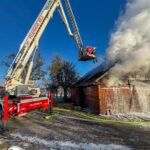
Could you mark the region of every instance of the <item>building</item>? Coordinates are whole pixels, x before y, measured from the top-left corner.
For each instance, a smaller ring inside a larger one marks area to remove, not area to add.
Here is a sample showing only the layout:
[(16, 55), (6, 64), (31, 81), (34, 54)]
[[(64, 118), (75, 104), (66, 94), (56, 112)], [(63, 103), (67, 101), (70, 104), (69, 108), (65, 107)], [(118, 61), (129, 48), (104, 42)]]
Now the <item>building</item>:
[(98, 67), (88, 73), (83, 77), (82, 77), (78, 83), (77, 82), (76, 88), (72, 89), (72, 101), (78, 105), (82, 106), (83, 107), (87, 107), (93, 111), (94, 112), (100, 114), (116, 114), (120, 113), (139, 112), (150, 112), (150, 82), (150, 76), (149, 74), (141, 73), (137, 73), (133, 75), (129, 75), (124, 78), (123, 84), (119, 84), (111, 86), (108, 86), (104, 79), (109, 78), (109, 76), (111, 69), (109, 69), (103, 72), (99, 71)]

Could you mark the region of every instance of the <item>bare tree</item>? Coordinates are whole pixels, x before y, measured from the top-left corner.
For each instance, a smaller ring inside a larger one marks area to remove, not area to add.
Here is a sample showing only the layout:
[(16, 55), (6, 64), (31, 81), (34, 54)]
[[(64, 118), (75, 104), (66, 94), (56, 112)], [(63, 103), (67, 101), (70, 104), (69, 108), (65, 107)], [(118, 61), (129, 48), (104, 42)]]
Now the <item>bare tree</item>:
[(5, 56), (5, 60), (2, 60), (0, 63), (0, 64), (4, 66), (9, 67), (11, 63), (15, 56), (15, 54), (13, 53), (11, 53)]
[(79, 75), (75, 68), (75, 65), (71, 62), (65, 61), (65, 62), (62, 67), (61, 72), (61, 83), (60, 83), (64, 90), (64, 100), (68, 99), (67, 98), (67, 92), (68, 94), (71, 90), (71, 89), (78, 80), (79, 79)]
[[(30, 79), (35, 80), (39, 80), (44, 77), (46, 73), (42, 68), (43, 65), (45, 64), (42, 57), (40, 52), (38, 50), (38, 52), (34, 60), (35, 63), (34, 64), (31, 75)], [(12, 53), (5, 56), (6, 61), (5, 59), (5, 61), (1, 61), (1, 62), (0, 64), (4, 66), (9, 67), (11, 63), (15, 57), (15, 55), (16, 54)], [(28, 66), (29, 65), (27, 65), (24, 70), (22, 74), (22, 77), (25, 78)]]
[(53, 95), (57, 96), (58, 90), (60, 86), (60, 81), (61, 69), (63, 65), (64, 61), (59, 54), (56, 54), (51, 60), (51, 65), (47, 67), (50, 72), (49, 73), (49, 82), (50, 80), (49, 84), (50, 82), (49, 89), (55, 94)]
[(36, 56), (34, 65), (32, 70), (31, 77), (32, 80), (39, 80), (43, 78), (46, 74), (46, 73), (42, 68), (42, 67), (45, 63), (40, 52), (41, 51), (38, 51), (37, 56)]
[(71, 89), (77, 81), (79, 78), (79, 73), (76, 71), (75, 66), (73, 63), (62, 59), (60, 55), (56, 54), (52, 59), (51, 61), (51, 65), (48, 68), (48, 69), (50, 72), (50, 80), (51, 80), (53, 84), (51, 85), (55, 85), (57, 89), (60, 87), (62, 87), (64, 92), (64, 100), (68, 99), (67, 98), (67, 93), (70, 93)]

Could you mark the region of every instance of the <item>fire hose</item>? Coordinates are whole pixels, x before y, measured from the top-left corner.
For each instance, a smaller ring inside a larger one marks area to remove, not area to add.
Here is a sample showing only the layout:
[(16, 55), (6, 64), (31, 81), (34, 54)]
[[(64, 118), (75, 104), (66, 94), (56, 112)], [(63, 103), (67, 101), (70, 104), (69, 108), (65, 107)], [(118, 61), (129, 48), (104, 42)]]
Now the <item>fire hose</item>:
[(50, 116), (46, 116), (45, 119), (50, 119), (52, 117), (60, 114), (60, 111), (69, 112), (70, 112), (76, 115), (83, 116), (81, 117), (88, 118), (89, 119), (98, 121), (103, 122), (108, 122), (115, 123), (126, 124), (139, 125), (150, 124), (150, 120), (142, 118), (144, 120), (148, 122), (131, 122), (114, 120), (102, 119), (98, 118), (88, 115), (87, 115), (83, 113), (70, 110), (66, 109), (58, 108), (54, 108), (55, 112), (54, 114)]

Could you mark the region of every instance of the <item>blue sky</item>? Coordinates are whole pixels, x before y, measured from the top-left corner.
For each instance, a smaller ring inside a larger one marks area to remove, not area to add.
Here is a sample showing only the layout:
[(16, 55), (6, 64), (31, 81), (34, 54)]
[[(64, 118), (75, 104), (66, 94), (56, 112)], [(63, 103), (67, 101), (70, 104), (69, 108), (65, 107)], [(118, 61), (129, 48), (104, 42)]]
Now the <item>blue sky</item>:
[[(75, 17), (78, 25), (83, 42), (85, 46), (90, 45), (97, 47), (97, 54), (104, 56), (106, 48), (108, 47), (109, 40), (111, 32), (113, 31), (115, 26), (115, 22), (119, 16), (122, 11), (124, 10), (125, 6), (127, 0), (70, 0)], [(10, 53), (17, 53), (19, 47), (29, 30), (42, 8), (46, 0), (0, 0), (0, 16), (1, 20), (0, 25), (0, 54), (1, 56), (0, 60), (4, 60), (4, 56)], [(75, 40), (69, 37), (68, 33), (65, 26), (63, 24), (57, 11), (54, 14), (53, 18), (48, 25), (46, 29), (39, 42), (39, 48), (46, 63), (45, 67), (50, 64), (50, 60), (57, 52), (65, 59), (74, 62), (79, 73), (82, 75), (94, 67), (93, 62), (78, 62), (77, 57), (78, 59), (78, 51)], [(1, 73), (0, 78), (4, 77), (6, 73), (7, 69), (1, 66)]]

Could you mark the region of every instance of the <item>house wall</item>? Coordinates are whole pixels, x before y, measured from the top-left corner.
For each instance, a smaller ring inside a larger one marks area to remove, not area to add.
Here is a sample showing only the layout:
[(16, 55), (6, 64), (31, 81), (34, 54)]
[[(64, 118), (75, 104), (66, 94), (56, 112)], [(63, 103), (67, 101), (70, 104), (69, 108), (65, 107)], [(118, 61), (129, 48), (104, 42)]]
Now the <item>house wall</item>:
[(80, 87), (81, 88), (72, 89), (72, 102), (83, 107), (87, 107), (93, 111), (93, 112), (98, 113), (100, 112), (99, 97), (98, 87), (96, 84), (96, 86)]
[(89, 108), (93, 111), (97, 113), (101, 112), (100, 111), (99, 99), (98, 86), (96, 85), (97, 86), (93, 86), (83, 87), (84, 97), (84, 106), (88, 107)]
[[(103, 114), (107, 114), (108, 112), (111, 114), (125, 113), (134, 112), (150, 112), (150, 85), (146, 85), (142, 84), (143, 85), (138, 84), (136, 85), (121, 85), (117, 87), (102, 87), (99, 85), (83, 87), (80, 87), (80, 92), (82, 88), (82, 99), (81, 96), (80, 94), (80, 101), (82, 100), (82, 105), (84, 101), (84, 107), (87, 107), (93, 111), (97, 113)], [(72, 92), (74, 93), (72, 97), (73, 99), (73, 101), (74, 103), (76, 98), (75, 93), (77, 92)]]
[(110, 112), (112, 114), (124, 113), (135, 112), (150, 112), (150, 86), (148, 85), (135, 85), (127, 86), (127, 85), (125, 86), (116, 87), (110, 88), (102, 88), (100, 87), (101, 92), (100, 103), (100, 114), (105, 114), (108, 112)]

